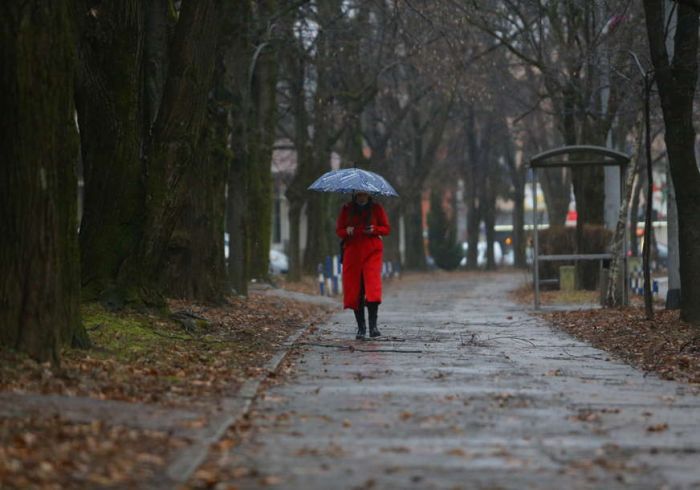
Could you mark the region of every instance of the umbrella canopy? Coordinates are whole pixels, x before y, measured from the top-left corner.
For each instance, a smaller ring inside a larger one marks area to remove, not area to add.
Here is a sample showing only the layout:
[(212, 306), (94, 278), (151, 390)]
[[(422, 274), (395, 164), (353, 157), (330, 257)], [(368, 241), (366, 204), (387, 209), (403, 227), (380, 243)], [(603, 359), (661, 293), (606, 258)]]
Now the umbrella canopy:
[(329, 171), (316, 180), (308, 189), (323, 192), (349, 193), (356, 192), (365, 192), (372, 195), (394, 196), (398, 197), (398, 194), (392, 186), (381, 176), (373, 172), (356, 168), (344, 169)]

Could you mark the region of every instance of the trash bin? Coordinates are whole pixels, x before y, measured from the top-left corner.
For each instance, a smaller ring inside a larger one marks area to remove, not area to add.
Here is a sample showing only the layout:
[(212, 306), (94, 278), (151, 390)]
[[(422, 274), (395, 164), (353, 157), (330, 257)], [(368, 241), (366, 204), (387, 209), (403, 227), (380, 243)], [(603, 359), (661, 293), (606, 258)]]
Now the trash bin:
[(576, 266), (571, 265), (559, 266), (559, 283), (561, 291), (574, 291), (576, 287)]

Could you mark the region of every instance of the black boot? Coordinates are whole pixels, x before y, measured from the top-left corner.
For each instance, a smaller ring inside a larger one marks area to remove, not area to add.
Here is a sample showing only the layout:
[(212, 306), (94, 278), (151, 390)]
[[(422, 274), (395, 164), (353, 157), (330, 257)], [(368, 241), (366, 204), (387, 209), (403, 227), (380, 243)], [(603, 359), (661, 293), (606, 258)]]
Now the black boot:
[(364, 340), (366, 333), (366, 326), (364, 322), (362, 324), (358, 324), (358, 327), (356, 337), (357, 340)]
[(366, 326), (364, 314), (364, 308), (362, 307), (357, 310), (354, 310), (356, 320), (358, 327), (356, 337), (357, 340), (364, 340), (366, 333)]
[(381, 334), (377, 327), (378, 307), (377, 303), (372, 304), (368, 304), (369, 318), (369, 336), (373, 338), (381, 336)]

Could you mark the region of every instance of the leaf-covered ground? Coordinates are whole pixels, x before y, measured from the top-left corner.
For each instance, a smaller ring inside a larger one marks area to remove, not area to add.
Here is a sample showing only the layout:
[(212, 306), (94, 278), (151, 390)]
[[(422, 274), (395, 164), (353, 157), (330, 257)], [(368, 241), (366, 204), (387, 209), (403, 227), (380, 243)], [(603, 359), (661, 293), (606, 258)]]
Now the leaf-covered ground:
[[(632, 306), (618, 309), (581, 309), (574, 311), (562, 311), (542, 313), (551, 323), (574, 336), (610, 353), (647, 372), (653, 372), (666, 379), (692, 383), (700, 383), (700, 329), (679, 320), (679, 311), (664, 310), (658, 298), (655, 302), (655, 317), (653, 321), (645, 320), (642, 297), (636, 295), (631, 297)], [(542, 291), (541, 301), (543, 305), (571, 306), (572, 309), (599, 303), (599, 294), (595, 291)], [(514, 299), (523, 304), (532, 304), (533, 292), (531, 284), (525, 284), (511, 293)]]
[(90, 423), (74, 423), (59, 417), (44, 417), (29, 416), (20, 418), (0, 418), (0, 488), (26, 488), (61, 489), (134, 486), (134, 482), (148, 481), (165, 463), (165, 458), (176, 448), (183, 446), (183, 440), (171, 437), (167, 432), (140, 430), (117, 426), (110, 426), (98, 421)]
[[(109, 312), (96, 304), (83, 306), (83, 320), (94, 346), (88, 350), (65, 349), (60, 368), (38, 363), (9, 350), (0, 350), (0, 394), (53, 394), (102, 400), (116, 400), (191, 410), (205, 413), (213, 409), (221, 398), (234, 395), (245, 380), (261, 372), (264, 365), (290, 335), (305, 325), (323, 321), (329, 311), (318, 306), (254, 292), (248, 298), (230, 297), (224, 305), (216, 307), (175, 300), (168, 302), (169, 313)], [(0, 410), (0, 488), (91, 488), (111, 482), (118, 485), (133, 485), (163, 466), (172, 449), (183, 442), (165, 432), (108, 424), (96, 420), (87, 424), (57, 416), (17, 415)]]
[(555, 325), (578, 338), (606, 351), (648, 372), (655, 372), (663, 378), (693, 383), (700, 383), (700, 329), (679, 320), (679, 311), (657, 310), (653, 321), (646, 321), (642, 307), (630, 307), (619, 309), (604, 309), (546, 313), (542, 315)]

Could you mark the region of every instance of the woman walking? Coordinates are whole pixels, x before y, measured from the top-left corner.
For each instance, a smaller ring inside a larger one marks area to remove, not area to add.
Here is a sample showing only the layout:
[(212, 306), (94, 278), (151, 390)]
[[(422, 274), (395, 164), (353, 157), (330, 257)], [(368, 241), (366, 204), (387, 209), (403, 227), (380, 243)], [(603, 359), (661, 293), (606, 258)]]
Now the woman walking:
[(351, 201), (343, 206), (337, 220), (336, 234), (342, 239), (343, 255), (343, 274), (344, 307), (353, 309), (358, 326), (356, 340), (364, 339), (366, 332), (365, 305), (368, 309), (369, 327), (369, 337), (377, 337), (381, 335), (377, 327), (378, 306), (381, 302), (382, 286), (381, 281), (383, 242), (381, 236), (389, 235), (390, 227), (386, 213), (381, 205), (374, 202), (367, 192), (355, 192)]

